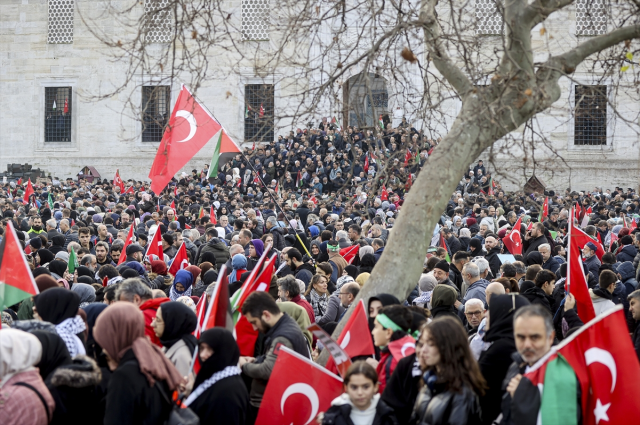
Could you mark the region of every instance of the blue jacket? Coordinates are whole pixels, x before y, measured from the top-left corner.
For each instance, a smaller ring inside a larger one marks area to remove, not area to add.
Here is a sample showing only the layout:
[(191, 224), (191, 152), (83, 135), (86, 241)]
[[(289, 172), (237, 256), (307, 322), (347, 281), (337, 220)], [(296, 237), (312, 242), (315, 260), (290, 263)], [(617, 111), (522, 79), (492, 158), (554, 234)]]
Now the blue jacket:
[(593, 254), (590, 258), (583, 260), (583, 264), (586, 265), (588, 270), (596, 280), (598, 279), (599, 275), (599, 268), (601, 264), (600, 260), (599, 260), (595, 254)]
[(627, 261), (620, 264), (617, 269), (617, 273), (620, 275), (620, 279), (626, 290), (626, 296), (637, 289), (638, 289), (638, 283), (635, 277), (635, 270), (633, 266), (632, 262)]
[(638, 252), (636, 247), (633, 245), (627, 245), (622, 248), (622, 250), (616, 255), (616, 259), (621, 262), (624, 262), (629, 261), (633, 262), (634, 259)]
[(560, 267), (560, 265), (556, 259), (555, 257), (551, 256), (549, 258), (542, 266), (543, 269), (549, 270), (555, 274)]
[(379, 260), (384, 250), (384, 247), (383, 247), (381, 248), (380, 248), (374, 252), (374, 256), (377, 262)]
[(482, 300), (486, 307), (486, 289), (490, 282), (484, 279), (480, 279), (472, 284), (468, 289), (463, 299), (463, 304), (470, 299), (475, 298)]

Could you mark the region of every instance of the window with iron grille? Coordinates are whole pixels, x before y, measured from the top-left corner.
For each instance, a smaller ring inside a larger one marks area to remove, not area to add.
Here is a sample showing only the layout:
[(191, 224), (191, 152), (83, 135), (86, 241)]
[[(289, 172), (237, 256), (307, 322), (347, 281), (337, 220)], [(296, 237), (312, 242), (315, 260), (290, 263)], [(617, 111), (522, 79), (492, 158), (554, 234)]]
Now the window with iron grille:
[(503, 35), (503, 17), (498, 2), (500, 0), (476, 0), (475, 4), (476, 26), (476, 35)]
[(242, 28), (243, 40), (264, 41), (269, 39), (269, 0), (242, 0)]
[(607, 14), (605, 0), (576, 0), (576, 35), (587, 36), (592, 36), (605, 34), (607, 29)]
[(142, 117), (142, 142), (160, 142), (163, 136), (165, 127), (169, 119), (170, 107), (170, 86), (142, 86), (142, 103), (141, 107)]
[(575, 116), (574, 145), (607, 145), (607, 85), (581, 85), (575, 87)]
[(274, 86), (267, 84), (250, 84), (245, 86), (245, 107), (244, 130), (244, 142), (259, 143), (274, 141)]
[(71, 142), (71, 135), (72, 87), (45, 87), (45, 142)]

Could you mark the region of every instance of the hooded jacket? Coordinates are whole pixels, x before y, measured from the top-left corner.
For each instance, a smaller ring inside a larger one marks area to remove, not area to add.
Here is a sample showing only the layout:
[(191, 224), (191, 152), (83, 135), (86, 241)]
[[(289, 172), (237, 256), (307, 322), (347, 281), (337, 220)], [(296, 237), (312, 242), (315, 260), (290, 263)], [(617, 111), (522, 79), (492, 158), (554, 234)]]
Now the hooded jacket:
[(547, 308), (549, 312), (553, 315), (555, 312), (555, 302), (554, 298), (546, 294), (541, 288), (535, 286), (528, 289), (519, 295), (524, 296), (532, 304), (539, 304)]
[(593, 304), (596, 316), (611, 309), (615, 307), (615, 304), (612, 300), (613, 296), (607, 289), (599, 288), (589, 289), (589, 293), (591, 297)]
[(628, 261), (626, 261), (621, 264), (617, 267), (617, 272), (620, 276), (620, 279), (624, 286), (626, 291), (627, 295), (639, 288), (638, 287), (638, 282), (635, 277), (635, 269), (632, 263)]
[(625, 245), (621, 250), (616, 256), (616, 258), (619, 262), (634, 261), (635, 257), (638, 253), (638, 252), (637, 248), (633, 245)]
[(223, 242), (218, 238), (214, 237), (205, 244), (201, 245), (198, 251), (197, 258), (197, 264), (201, 264), (202, 260), (203, 253), (208, 252), (212, 252), (214, 255), (216, 260), (216, 264), (225, 264), (230, 257), (229, 250), (224, 242)]

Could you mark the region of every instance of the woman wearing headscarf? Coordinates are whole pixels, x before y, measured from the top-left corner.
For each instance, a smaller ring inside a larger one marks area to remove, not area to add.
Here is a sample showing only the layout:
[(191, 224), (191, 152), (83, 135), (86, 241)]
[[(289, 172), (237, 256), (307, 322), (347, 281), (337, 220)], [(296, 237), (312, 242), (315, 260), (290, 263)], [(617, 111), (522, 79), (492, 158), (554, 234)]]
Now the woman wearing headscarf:
[(45, 266), (49, 263), (54, 260), (55, 256), (55, 255), (48, 250), (44, 248), (42, 248), (36, 252), (36, 262), (41, 266)]
[(526, 298), (518, 295), (496, 295), (491, 297), (488, 316), (490, 321), (490, 327), (484, 336), (484, 342), (492, 344), (480, 356), (478, 363), (482, 374), (488, 387), (484, 395), (480, 397), (480, 404), (482, 412), (482, 424), (491, 424), (501, 412), (502, 388), (502, 383), (512, 362), (511, 356), (516, 350), (513, 327), (513, 318), (517, 309), (530, 304)]
[(311, 324), (309, 316), (307, 312), (304, 308), (297, 304), (293, 302), (289, 301), (279, 302), (278, 306), (282, 312), (287, 314), (296, 321), (300, 328), (308, 343), (309, 353), (312, 353), (313, 336), (309, 330), (307, 329)]
[(163, 346), (162, 350), (166, 356), (176, 368), (183, 377), (189, 374), (192, 357), (198, 340), (193, 336), (197, 323), (197, 318), (195, 313), (183, 303), (173, 301), (171, 302), (163, 303), (158, 309), (155, 317), (151, 324), (157, 337), (159, 338)]
[(181, 296), (191, 296), (193, 280), (193, 276), (192, 273), (186, 270), (182, 269), (177, 272), (174, 279), (173, 283), (169, 291), (169, 297), (171, 301), (175, 301)]
[(3, 425), (48, 425), (55, 408), (55, 403), (35, 365), (39, 362), (42, 355), (42, 346), (37, 337), (29, 333), (14, 329), (2, 329), (0, 333), (0, 417)]
[[(233, 283), (240, 280), (241, 275), (247, 271), (247, 258), (242, 254), (238, 254), (233, 257), (231, 261), (232, 267), (231, 273), (230, 273), (228, 278), (229, 284)], [(232, 294), (230, 291), (230, 295)]]
[(195, 380), (193, 391), (183, 404), (189, 407), (199, 416), (201, 424), (241, 425), (245, 423), (246, 415), (249, 403), (249, 395), (246, 387), (240, 375), (241, 371), (237, 366), (240, 354), (238, 346), (231, 332), (222, 328), (214, 328), (203, 332), (200, 338), (198, 352), (201, 368)]
[(80, 299), (80, 308), (84, 308), (91, 303), (95, 302), (96, 297), (95, 293), (95, 289), (89, 284), (79, 282), (74, 284), (71, 290), (79, 295)]
[(85, 322), (78, 314), (78, 310), (80, 303), (80, 298), (78, 294), (63, 288), (53, 288), (34, 296), (34, 318), (52, 323), (56, 326), (56, 331), (64, 341), (71, 356), (73, 357), (79, 354), (83, 355), (86, 353), (83, 341), (78, 337), (86, 328)]
[(247, 268), (246, 266), (247, 271), (251, 271), (257, 264), (264, 251), (264, 245), (261, 239), (252, 239), (249, 243), (249, 256), (247, 260)]
[(84, 310), (87, 317), (87, 323), (88, 329), (86, 343), (85, 342), (86, 350), (86, 355), (96, 360), (101, 367), (106, 367), (106, 362), (100, 346), (96, 342), (93, 334), (93, 330), (98, 317), (107, 307), (107, 304), (99, 303), (93, 303), (81, 308)]
[(159, 289), (164, 290), (169, 289), (173, 282), (173, 276), (169, 275), (167, 266), (165, 262), (161, 260), (154, 260), (150, 262), (151, 266), (151, 273), (148, 274), (148, 279), (150, 280), (152, 289)]
[(433, 291), (431, 301), (432, 308), (431, 311), (431, 315), (434, 320), (439, 317), (448, 316), (454, 317), (460, 321), (460, 318), (458, 317), (457, 310), (454, 306), (457, 298), (457, 294), (455, 289), (448, 285), (437, 285)]
[(106, 412), (103, 420), (104, 425), (147, 424), (164, 424), (169, 416), (171, 408), (169, 397), (182, 381), (182, 377), (175, 367), (165, 356), (160, 349), (152, 344), (145, 336), (145, 322), (142, 313), (133, 303), (119, 302), (108, 307), (98, 318), (93, 332), (96, 342), (102, 347), (109, 359), (109, 368), (114, 372), (109, 382), (106, 400)]
[(43, 379), (55, 402), (56, 407), (50, 424), (74, 424), (97, 423), (101, 422), (104, 412), (101, 407), (103, 394), (98, 387), (102, 378), (100, 369), (94, 360), (86, 356), (77, 356), (72, 360), (63, 341), (57, 334), (43, 331), (34, 331), (33, 333), (39, 340), (42, 345), (42, 356), (37, 366)]
[[(35, 275), (37, 268), (34, 272), (35, 281), (40, 293), (41, 293), (48, 289), (58, 287), (56, 280), (49, 274), (44, 274)], [(18, 310), (18, 320), (31, 320), (34, 318), (33, 311), (34, 302), (33, 301), (33, 297), (31, 297), (22, 301), (22, 302)], [(48, 272), (48, 270), (44, 268), (38, 268), (43, 270)]]
[(52, 275), (56, 280), (62, 278), (67, 270), (68, 265), (64, 260), (56, 258), (48, 264), (48, 268)]

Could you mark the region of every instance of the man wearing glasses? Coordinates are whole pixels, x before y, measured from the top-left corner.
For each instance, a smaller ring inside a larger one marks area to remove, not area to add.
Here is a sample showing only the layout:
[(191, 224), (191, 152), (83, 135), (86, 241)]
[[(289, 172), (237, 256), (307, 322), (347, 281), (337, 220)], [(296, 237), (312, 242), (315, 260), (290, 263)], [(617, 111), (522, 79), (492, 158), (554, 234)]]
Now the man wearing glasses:
[(485, 314), (484, 303), (480, 299), (472, 298), (465, 302), (465, 316), (467, 320), (467, 324), (465, 326), (469, 336), (470, 337), (474, 336), (477, 332), (479, 326)]

